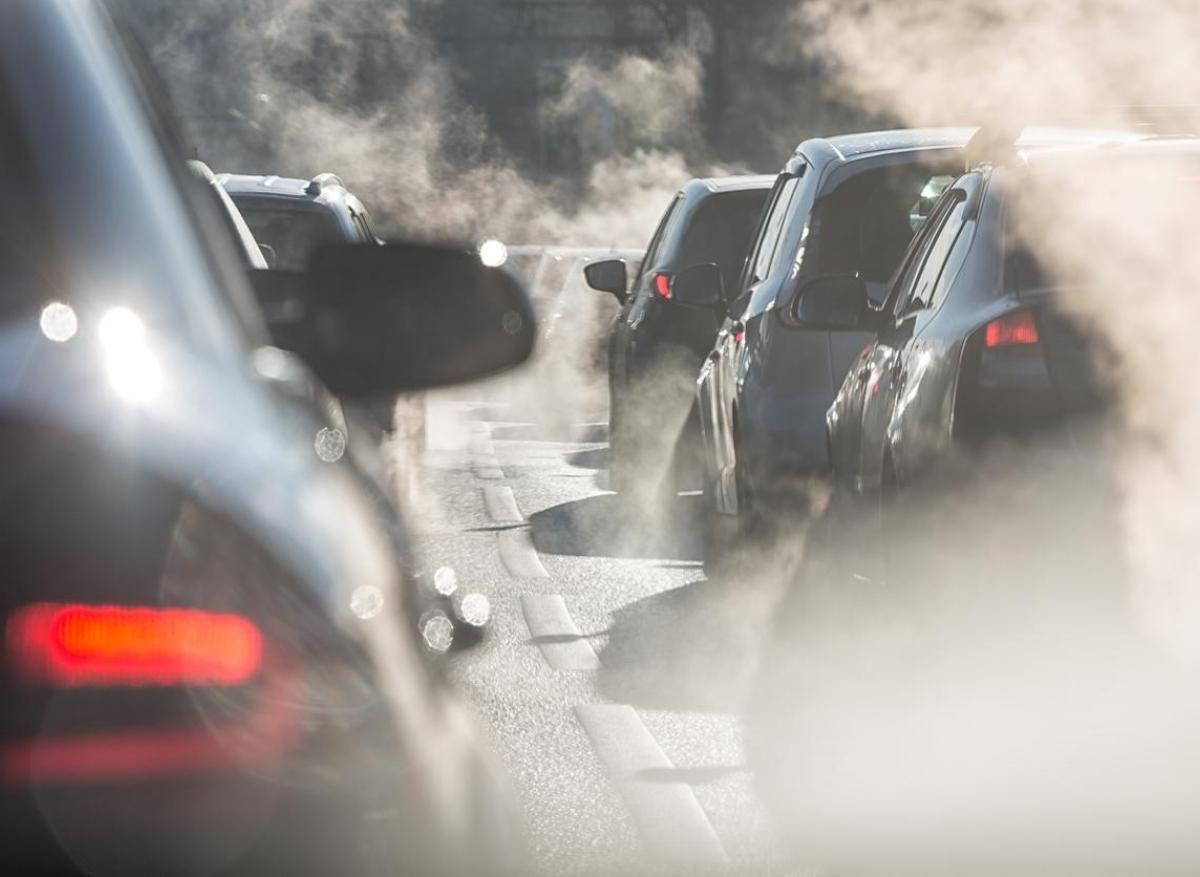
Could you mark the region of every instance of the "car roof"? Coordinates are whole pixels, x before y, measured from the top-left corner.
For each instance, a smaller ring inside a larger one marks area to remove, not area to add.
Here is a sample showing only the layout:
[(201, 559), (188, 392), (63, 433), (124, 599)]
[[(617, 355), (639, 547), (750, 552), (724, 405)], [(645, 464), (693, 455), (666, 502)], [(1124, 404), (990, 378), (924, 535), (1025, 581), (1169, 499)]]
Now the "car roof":
[(1042, 164), (1069, 157), (1092, 158), (1096, 157), (1115, 158), (1132, 157), (1159, 158), (1200, 155), (1200, 136), (1174, 136), (1164, 137), (1148, 135), (1121, 141), (1102, 141), (1062, 143), (1047, 147), (1034, 149), (1018, 148), (1018, 157), (1026, 165)]
[(878, 131), (839, 135), (831, 137), (810, 138), (797, 146), (793, 157), (802, 157), (814, 163), (846, 162), (887, 153), (905, 152), (944, 148), (961, 148), (967, 144), (977, 128), (921, 128)]
[(701, 178), (695, 181), (714, 193), (720, 192), (768, 189), (773, 185), (776, 178), (774, 175), (733, 175), (729, 176)]
[(366, 213), (365, 208), (359, 200), (347, 190), (343, 182), (334, 174), (322, 173), (310, 180), (272, 175), (257, 175), (230, 173), (217, 174), (216, 179), (231, 196), (274, 197), (293, 200), (301, 200), (317, 204), (335, 206), (344, 204), (358, 213)]
[[(888, 153), (911, 152), (935, 149), (965, 148), (981, 129), (974, 127), (901, 129), (858, 133), (806, 140), (796, 148), (795, 157), (803, 157), (814, 163), (848, 162)], [(1068, 145), (1094, 145), (1132, 142), (1145, 139), (1147, 135), (1132, 131), (1058, 127), (1027, 127), (1022, 130), (1017, 141), (1018, 147), (1029, 151)]]
[(283, 177), (275, 175), (257, 175), (222, 173), (216, 176), (218, 181), (231, 195), (238, 194), (273, 195), (314, 200), (315, 195), (307, 191), (310, 181), (302, 179)]

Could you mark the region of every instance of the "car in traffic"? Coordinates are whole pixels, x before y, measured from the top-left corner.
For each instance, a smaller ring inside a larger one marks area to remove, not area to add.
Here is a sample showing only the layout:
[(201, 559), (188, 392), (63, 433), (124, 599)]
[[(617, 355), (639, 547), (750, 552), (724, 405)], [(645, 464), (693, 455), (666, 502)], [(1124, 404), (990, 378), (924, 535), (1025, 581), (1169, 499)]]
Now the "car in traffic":
[(256, 240), (270, 249), (272, 267), (290, 270), (303, 270), (313, 252), (323, 244), (339, 241), (351, 243), (374, 243), (379, 241), (372, 228), (369, 214), (359, 198), (348, 190), (340, 178), (333, 173), (321, 173), (308, 180), (270, 175), (254, 175), (225, 172), (216, 177), (241, 212)]
[[(1074, 179), (1123, 173), (1131, 177), (1164, 162), (1186, 160), (1200, 152), (1200, 143), (1186, 139), (1156, 140), (1134, 136), (1110, 140), (1100, 133), (1092, 144), (1045, 149), (1013, 147), (964, 174), (948, 189), (902, 265), (887, 299), (878, 307), (870, 306), (857, 279), (832, 276), (803, 288), (794, 305), (798, 324), (869, 328), (878, 334), (856, 360), (826, 415), (834, 487), (839, 497), (882, 528), (863, 544), (879, 549), (857, 552), (858, 573), (868, 579), (895, 577), (883, 549), (900, 537), (887, 533), (895, 497), (927, 480), (942, 461), (1004, 438), (1041, 437), (1107, 409), (1111, 401), (1110, 364), (1103, 341), (1064, 306), (1062, 287), (1075, 285), (1045, 269), (1023, 221), (1035, 209), (1044, 225), (1053, 208), (1047, 199), (1037, 199), (1040, 178), (1053, 175)], [(831, 320), (835, 298), (844, 318)], [(1076, 253), (1086, 246), (1067, 236)], [(1069, 213), (1059, 223), (1071, 231)]]
[[(343, 440), (290, 390), (296, 359), (340, 397), (444, 385), (503, 370), (529, 356), (536, 329), (528, 300), (509, 274), (482, 266), (472, 248), (409, 246), (325, 246), (302, 271), (247, 269), (213, 200), (183, 161), (171, 118), (120, 4), (14, 0), (0, 6), (0, 169), (8, 196), (0, 204), (0, 286), (4, 288), (0, 352), (0, 441), (6, 460), (0, 540), (5, 561), (0, 729), (0, 870), (10, 873), (151, 874), (272, 873), (469, 873), (507, 869), (517, 845), (501, 785), (463, 706), (447, 683), (439, 656), (458, 646), (461, 623), (482, 622), (485, 606), (458, 602), (454, 619), (421, 583), (400, 515), (383, 507)], [(275, 305), (266, 320), (257, 301)]]
[[(216, 176), (217, 183), (226, 191), (268, 259), (270, 267), (282, 270), (303, 270), (314, 252), (326, 244), (337, 242), (365, 245), (383, 243), (373, 230), (369, 214), (362, 202), (334, 173), (321, 173), (309, 180), (269, 175), (222, 173)], [(398, 428), (400, 440), (408, 444), (412, 453), (418, 452), (423, 443), (424, 421), (424, 399), (417, 395), (397, 400), (388, 393), (378, 398), (360, 400), (346, 407), (346, 414), (377, 443)]]
[[(774, 178), (768, 176), (737, 176), (691, 180), (675, 195), (663, 215), (630, 286), (629, 268), (621, 259), (591, 262), (584, 270), (591, 288), (614, 295), (621, 305), (610, 336), (608, 365), (610, 394), (610, 488), (624, 493), (638, 484), (674, 489), (687, 478), (675, 468), (694, 471), (698, 456), (699, 435), (693, 410), (695, 375), (713, 343), (729, 305), (725, 292), (734, 290), (755, 228)], [(672, 284), (681, 269), (710, 265), (709, 279), (716, 296), (698, 308), (676, 302)]]
[(949, 183), (962, 168), (962, 150), (972, 134), (972, 129), (930, 129), (879, 132), (810, 139), (800, 144), (774, 183), (742, 272), (732, 294), (732, 305), (694, 385), (703, 443), (705, 488), (711, 500), (712, 548), (717, 553), (740, 533), (770, 523), (773, 508), (802, 502), (804, 479), (825, 470), (829, 464), (823, 417), (850, 363), (871, 337), (869, 331), (831, 331), (800, 328), (789, 324), (787, 306), (804, 280), (832, 273), (859, 275), (876, 298), (882, 300), (890, 278), (923, 218), (921, 204), (930, 204), (930, 193)]

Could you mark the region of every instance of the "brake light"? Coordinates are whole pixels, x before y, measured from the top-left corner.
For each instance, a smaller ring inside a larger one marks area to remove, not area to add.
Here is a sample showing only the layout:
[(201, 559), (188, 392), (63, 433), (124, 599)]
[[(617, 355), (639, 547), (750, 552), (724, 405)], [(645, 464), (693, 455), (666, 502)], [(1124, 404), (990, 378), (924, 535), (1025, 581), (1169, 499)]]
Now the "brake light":
[(1036, 344), (1040, 341), (1033, 315), (1030, 311), (1020, 310), (1003, 316), (989, 323), (985, 329), (985, 348)]
[(672, 300), (672, 293), (669, 274), (660, 273), (655, 276), (653, 283), (655, 292), (664, 300)]
[(193, 610), (63, 604), (35, 604), (19, 609), (9, 617), (5, 636), (7, 657), (18, 676), (26, 681), (70, 687), (93, 685), (169, 685), (188, 684), (235, 685), (247, 682), (258, 669), (262, 659), (262, 636), (257, 626), (242, 616)]

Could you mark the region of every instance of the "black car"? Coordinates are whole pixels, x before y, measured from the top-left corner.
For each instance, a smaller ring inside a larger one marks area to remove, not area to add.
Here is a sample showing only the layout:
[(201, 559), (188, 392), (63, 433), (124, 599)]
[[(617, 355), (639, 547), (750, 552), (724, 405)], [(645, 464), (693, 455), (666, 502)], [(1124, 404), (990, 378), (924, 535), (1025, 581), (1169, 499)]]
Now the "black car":
[(705, 475), (718, 535), (731, 529), (720, 524), (740, 520), (742, 528), (756, 506), (760, 512), (795, 498), (797, 480), (827, 470), (828, 458), (823, 416), (851, 362), (872, 336), (865, 330), (838, 332), (798, 328), (787, 321), (788, 306), (801, 282), (821, 275), (846, 273), (860, 276), (879, 300), (934, 196), (962, 170), (962, 149), (972, 134), (971, 128), (877, 132), (808, 140), (801, 144), (776, 180), (734, 296), (734, 303), (695, 386), (704, 441)]
[[(456, 624), (420, 589), (400, 518), (380, 503), (343, 441), (291, 393), (289, 348), (336, 394), (413, 389), (495, 372), (528, 356), (536, 332), (527, 299), (507, 274), (482, 267), (472, 250), (403, 246), (326, 248), (306, 272), (247, 271), (212, 200), (184, 163), (160, 94), (117, 4), (69, 0), (13, 0), (0, 5), (0, 169), (6, 197), (1, 200), (0, 444), (4, 457), (0, 546), (5, 568), (0, 688), (0, 869), (6, 873), (463, 873), (506, 868), (514, 836), (496, 776), (441, 668), (438, 654), (454, 647)], [(251, 289), (259, 284), (280, 321), (266, 325)]]
[[(694, 378), (713, 342), (728, 304), (723, 291), (734, 290), (752, 235), (773, 179), (764, 175), (691, 180), (672, 200), (651, 240), (631, 289), (624, 261), (614, 260), (594, 262), (585, 271), (592, 288), (614, 294), (623, 305), (614, 323), (609, 346), (610, 410), (610, 487), (621, 493), (640, 483), (675, 485), (672, 462), (677, 444), (694, 449), (698, 436), (692, 411)], [(673, 283), (679, 271), (703, 264), (711, 265), (715, 299), (698, 308), (675, 302)]]

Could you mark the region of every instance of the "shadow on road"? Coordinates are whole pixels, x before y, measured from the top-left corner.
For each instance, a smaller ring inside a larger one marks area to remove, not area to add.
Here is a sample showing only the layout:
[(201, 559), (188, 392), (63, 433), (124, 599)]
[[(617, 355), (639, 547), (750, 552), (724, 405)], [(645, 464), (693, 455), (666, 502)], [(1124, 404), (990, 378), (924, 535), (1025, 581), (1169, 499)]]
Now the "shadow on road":
[(532, 515), (530, 520), (533, 542), (538, 552), (557, 555), (658, 559), (695, 562), (702, 559), (702, 546), (698, 535), (702, 497), (676, 497), (658, 509), (636, 505), (619, 495), (605, 494), (563, 504)]
[(567, 464), (576, 467), (595, 470), (605, 470), (609, 467), (610, 449), (606, 446), (601, 448), (566, 455), (564, 459)]
[(739, 712), (752, 685), (788, 564), (781, 564), (754, 576), (732, 563), (714, 577), (636, 601), (614, 613), (608, 643), (600, 655), (601, 666), (596, 683), (606, 698), (644, 708), (721, 712)]

